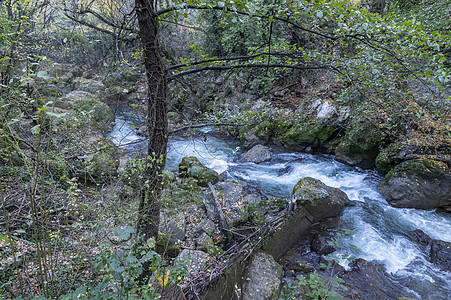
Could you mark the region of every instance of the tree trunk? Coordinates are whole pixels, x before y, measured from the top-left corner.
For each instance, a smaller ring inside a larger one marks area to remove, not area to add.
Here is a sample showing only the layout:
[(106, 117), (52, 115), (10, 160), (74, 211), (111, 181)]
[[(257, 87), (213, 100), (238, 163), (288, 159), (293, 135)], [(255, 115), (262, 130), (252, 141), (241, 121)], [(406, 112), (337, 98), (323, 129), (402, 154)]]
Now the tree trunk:
[(140, 32), (139, 33), (143, 48), (143, 56), (146, 73), (148, 89), (147, 111), (148, 137), (148, 153), (145, 170), (144, 183), (141, 195), (137, 227), (137, 231), (138, 237), (142, 243), (146, 243), (150, 238), (156, 238), (158, 235), (160, 208), (161, 184), (161, 174), (165, 165), (168, 135), (167, 114), (167, 92), (168, 88), (167, 75), (160, 47), (158, 18), (156, 14), (158, 0), (135, 0), (137, 14)]

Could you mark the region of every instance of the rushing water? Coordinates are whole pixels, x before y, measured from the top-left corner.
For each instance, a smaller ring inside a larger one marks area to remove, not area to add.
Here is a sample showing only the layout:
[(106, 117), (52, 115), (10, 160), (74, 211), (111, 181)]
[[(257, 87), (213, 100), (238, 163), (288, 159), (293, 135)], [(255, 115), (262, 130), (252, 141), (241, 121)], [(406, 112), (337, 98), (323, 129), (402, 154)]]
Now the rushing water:
[[(327, 185), (343, 190), (356, 204), (346, 209), (340, 218), (340, 224), (346, 224), (346, 228), (351, 228), (355, 233), (345, 239), (344, 244), (351, 244), (361, 250), (353, 256), (384, 265), (387, 272), (391, 274), (401, 290), (408, 296), (423, 299), (451, 299), (451, 274), (440, 270), (429, 262), (418, 246), (406, 237), (407, 232), (416, 229), (421, 229), (432, 238), (451, 242), (451, 216), (432, 211), (392, 208), (378, 192), (376, 187), (382, 178), (375, 172), (347, 166), (334, 160), (333, 156), (278, 152), (274, 153), (271, 161), (263, 164), (243, 163), (234, 163), (235, 158), (244, 151), (239, 143), (219, 138), (204, 132), (200, 135), (171, 137), (169, 142), (167, 168), (176, 172), (181, 159), (186, 156), (196, 156), (203, 164), (219, 173), (227, 172), (227, 175), (244, 181), (251, 185), (258, 187), (267, 195), (289, 198), (293, 187), (299, 179), (307, 176), (319, 179)], [(119, 145), (141, 140), (132, 126), (133, 120), (126, 120), (127, 115), (119, 115), (116, 120), (116, 124), (111, 135), (113, 141)], [(144, 147), (145, 142), (126, 145), (126, 149), (133, 152)], [(342, 254), (351, 252), (346, 248), (340, 250)]]

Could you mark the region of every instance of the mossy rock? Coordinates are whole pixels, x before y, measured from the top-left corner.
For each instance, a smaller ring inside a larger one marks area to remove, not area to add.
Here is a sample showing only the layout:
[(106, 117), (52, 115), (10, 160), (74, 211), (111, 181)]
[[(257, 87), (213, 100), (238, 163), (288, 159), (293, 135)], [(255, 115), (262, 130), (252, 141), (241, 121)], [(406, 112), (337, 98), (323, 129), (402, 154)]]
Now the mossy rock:
[(206, 253), (208, 253), (210, 255), (215, 256), (222, 255), (224, 252), (224, 250), (220, 247), (216, 245), (208, 245), (206, 249)]
[(333, 217), (340, 215), (346, 205), (350, 202), (346, 194), (342, 191), (336, 188), (330, 187), (326, 185), (319, 180), (310, 177), (306, 177), (298, 181), (298, 182), (293, 189), (291, 199), (299, 206), (306, 208), (315, 219), (316, 220)]
[(261, 200), (255, 203), (249, 207), (249, 215), (251, 216), (252, 222), (256, 225), (262, 225), (266, 223), (268, 219), (275, 215), (282, 210), (286, 208), (288, 204), (287, 200), (280, 198), (275, 197), (271, 197), (265, 200)]
[(80, 77), (73, 79), (73, 89), (88, 92), (94, 94), (100, 93), (101, 92), (105, 90), (105, 85), (100, 81)]
[(196, 157), (184, 157), (179, 165), (179, 173), (181, 177), (192, 177), (197, 179), (199, 185), (202, 186), (207, 187), (209, 183), (215, 184), (219, 181), (219, 177), (218, 173), (202, 165)]
[(337, 127), (325, 124), (320, 122), (313, 123), (315, 124), (304, 126), (298, 124), (292, 127), (288, 130), (280, 137), (279, 141), (285, 146), (292, 149), (301, 149), (307, 147), (311, 147), (316, 148), (322, 146), (325, 142), (331, 138)]
[(181, 178), (181, 180), (165, 181), (167, 185), (165, 187), (163, 191), (162, 200), (162, 205), (167, 208), (179, 209), (190, 203), (193, 203), (198, 205), (202, 205), (202, 193), (197, 180), (188, 176), (187, 178)]
[(393, 143), (388, 146), (380, 151), (380, 152), (376, 158), (375, 161), (376, 168), (380, 171), (384, 173), (387, 173), (392, 169), (398, 164), (402, 162), (402, 160), (399, 156), (400, 153), (402, 149), (402, 147), (401, 143), (397, 142), (398, 143)]
[(386, 137), (384, 134), (368, 122), (360, 122), (355, 124), (349, 129), (336, 149), (336, 159), (341, 162), (345, 163), (349, 165), (356, 166), (366, 169), (373, 168), (375, 165), (375, 160), (379, 152), (380, 147), (384, 144)]
[(92, 94), (82, 91), (74, 91), (59, 99), (54, 104), (57, 109), (64, 109), (68, 114), (68, 118), (65, 119), (65, 124), (67, 128), (91, 126), (88, 128), (81, 128), (84, 132), (91, 130), (99, 130), (103, 132), (107, 132), (111, 130), (114, 122), (114, 114), (110, 107), (101, 101)]
[(390, 205), (397, 207), (401, 207), (425, 209), (443, 208), (451, 212), (451, 170), (445, 162), (423, 159), (404, 161), (397, 166), (386, 175), (385, 179), (378, 187), (379, 192), (385, 197)]
[(79, 175), (79, 178), (84, 180), (90, 182), (98, 184), (101, 183), (105, 183), (111, 180), (112, 178), (117, 176), (117, 172), (119, 165), (119, 161), (116, 156), (116, 151), (114, 145), (110, 148), (104, 148), (92, 154), (83, 156), (78, 158), (79, 168), (82, 170)]

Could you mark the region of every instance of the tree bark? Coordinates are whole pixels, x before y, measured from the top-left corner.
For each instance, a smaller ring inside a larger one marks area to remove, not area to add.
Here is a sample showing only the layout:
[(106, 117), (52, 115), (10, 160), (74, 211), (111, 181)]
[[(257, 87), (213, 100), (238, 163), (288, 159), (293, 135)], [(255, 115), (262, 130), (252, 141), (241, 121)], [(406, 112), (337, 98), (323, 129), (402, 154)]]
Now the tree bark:
[(159, 28), (157, 10), (157, 0), (135, 0), (136, 10), (140, 30), (139, 34), (141, 39), (143, 50), (143, 56), (146, 72), (148, 91), (147, 109), (148, 139), (148, 153), (145, 170), (144, 183), (141, 195), (138, 215), (137, 230), (138, 237), (141, 242), (145, 243), (151, 238), (157, 238), (158, 234), (160, 208), (161, 182), (160, 175), (164, 168), (165, 164), (168, 135), (167, 114), (167, 93), (168, 89), (167, 72), (164, 63), (159, 40)]

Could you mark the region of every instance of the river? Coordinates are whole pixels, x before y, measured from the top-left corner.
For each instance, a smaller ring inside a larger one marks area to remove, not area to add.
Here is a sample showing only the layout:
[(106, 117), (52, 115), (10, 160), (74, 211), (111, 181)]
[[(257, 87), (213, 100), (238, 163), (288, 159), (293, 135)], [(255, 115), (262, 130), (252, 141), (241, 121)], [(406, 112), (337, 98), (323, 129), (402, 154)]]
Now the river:
[[(203, 164), (219, 173), (226, 172), (228, 176), (244, 181), (253, 186), (260, 188), (263, 193), (270, 196), (284, 197), (289, 200), (292, 189), (299, 179), (307, 176), (319, 179), (327, 185), (338, 188), (345, 192), (354, 205), (345, 209), (338, 222), (353, 230), (353, 234), (344, 238), (343, 245), (355, 245), (360, 252), (354, 254), (348, 246), (339, 250), (340, 254), (350, 254), (355, 257), (383, 265), (400, 289), (404, 291), (406, 296), (415, 297), (419, 299), (451, 299), (451, 274), (441, 270), (429, 262), (426, 256), (415, 243), (409, 240), (406, 235), (410, 230), (421, 229), (432, 238), (451, 242), (451, 215), (434, 211), (396, 208), (390, 206), (377, 190), (377, 185), (383, 178), (375, 171), (350, 167), (336, 161), (329, 155), (315, 155), (293, 152), (286, 152), (282, 149), (275, 150), (271, 161), (263, 164), (243, 163), (235, 163), (234, 159), (244, 151), (240, 143), (220, 138), (211, 134), (205, 129), (198, 134), (171, 137), (169, 141), (167, 168), (176, 172), (181, 159), (186, 156), (196, 156)], [(134, 143), (142, 139), (133, 127), (134, 121), (128, 113), (117, 114), (115, 126), (111, 134), (112, 140), (119, 146), (129, 143), (125, 148), (130, 152), (137, 152), (145, 147), (145, 142)], [(341, 262), (346, 267), (346, 261)]]

